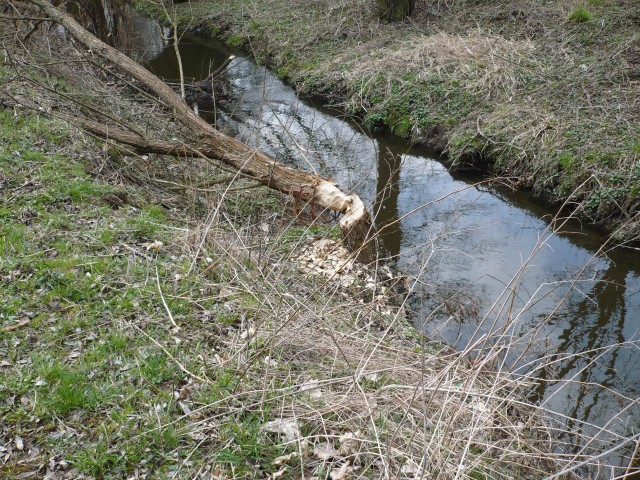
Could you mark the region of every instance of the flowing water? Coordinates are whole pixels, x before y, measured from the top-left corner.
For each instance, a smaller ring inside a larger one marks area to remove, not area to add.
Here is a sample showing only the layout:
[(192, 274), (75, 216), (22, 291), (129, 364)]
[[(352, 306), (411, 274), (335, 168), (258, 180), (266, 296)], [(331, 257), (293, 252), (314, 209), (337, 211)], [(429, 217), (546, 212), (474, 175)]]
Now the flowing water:
[[(514, 344), (504, 360), (519, 372), (532, 371), (543, 357), (548, 365), (535, 374), (544, 380), (532, 395), (564, 418), (565, 425), (588, 433), (597, 425), (613, 431), (632, 436), (640, 425), (640, 410), (633, 403), (640, 390), (640, 353), (638, 345), (640, 322), (640, 254), (630, 249), (601, 250), (605, 237), (569, 221), (558, 234), (551, 231), (555, 211), (531, 202), (525, 192), (516, 192), (484, 182), (480, 177), (452, 173), (431, 153), (385, 136), (370, 135), (351, 122), (297, 98), (294, 90), (241, 53), (226, 70), (234, 104), (206, 116), (230, 133), (282, 161), (332, 177), (343, 189), (356, 191), (373, 209), (385, 246), (401, 271), (418, 279), (415, 306), (420, 329), (461, 349), (485, 347), (489, 341)], [(231, 53), (215, 40), (186, 36), (179, 45), (186, 76), (201, 80)], [(177, 81), (177, 62), (171, 46), (150, 61), (150, 68), (167, 80)]]

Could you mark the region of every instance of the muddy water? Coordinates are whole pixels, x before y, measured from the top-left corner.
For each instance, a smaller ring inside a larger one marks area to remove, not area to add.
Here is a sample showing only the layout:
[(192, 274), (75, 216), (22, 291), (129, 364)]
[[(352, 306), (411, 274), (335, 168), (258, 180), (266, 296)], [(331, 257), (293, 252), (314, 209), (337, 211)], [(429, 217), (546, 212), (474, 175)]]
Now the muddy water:
[[(602, 250), (603, 237), (570, 221), (557, 234), (552, 231), (554, 212), (531, 202), (525, 193), (515, 193), (477, 177), (451, 174), (431, 153), (387, 137), (368, 135), (355, 124), (298, 99), (291, 88), (241, 54), (227, 70), (229, 84), (236, 102), (208, 117), (245, 142), (256, 145), (279, 160), (332, 177), (343, 189), (356, 191), (374, 210), (386, 248), (401, 270), (417, 278), (415, 302), (421, 329), (461, 349), (511, 344), (511, 349), (503, 354), (506, 367), (518, 372), (534, 371), (542, 381), (531, 395), (554, 411), (566, 416), (562, 423), (591, 434), (595, 425), (628, 435), (640, 428), (640, 409), (632, 405), (640, 391), (640, 352), (638, 345), (640, 322), (640, 254), (630, 249)], [(216, 41), (185, 36), (180, 49), (187, 76), (202, 79), (231, 53)], [(176, 62), (172, 47), (166, 49), (149, 63), (152, 70), (169, 80), (176, 80)], [(547, 367), (536, 371), (544, 357)]]

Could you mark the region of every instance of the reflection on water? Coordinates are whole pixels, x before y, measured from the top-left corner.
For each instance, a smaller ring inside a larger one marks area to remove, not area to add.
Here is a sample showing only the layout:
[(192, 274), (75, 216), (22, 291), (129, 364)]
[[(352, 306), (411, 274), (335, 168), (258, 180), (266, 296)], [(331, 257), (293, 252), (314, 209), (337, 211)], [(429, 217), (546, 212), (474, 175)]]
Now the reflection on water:
[[(206, 78), (222, 61), (228, 57), (229, 53), (222, 45), (213, 45), (195, 36), (186, 36), (181, 38), (179, 50), (183, 66), (183, 72), (186, 79), (192, 79), (201, 80)], [(173, 45), (169, 46), (167, 41), (163, 40), (168, 48), (164, 48), (149, 58), (151, 69), (159, 76), (169, 81), (176, 82), (180, 80), (178, 71), (177, 62)], [(149, 21), (146, 17), (140, 17), (140, 22)], [(165, 38), (172, 33), (165, 32)], [(157, 35), (155, 41), (150, 43), (156, 44), (157, 40)], [(151, 21), (155, 26), (159, 28), (155, 22)], [(149, 31), (154, 26), (148, 26)]]
[(82, 0), (75, 2), (65, 2), (64, 8), (70, 13), (92, 33), (106, 43), (128, 54), (132, 57), (142, 61), (146, 61), (154, 58), (161, 54), (167, 43), (163, 37), (161, 27), (153, 20), (138, 13), (131, 2), (127, 0)]
[(378, 228), (378, 232), (384, 246), (393, 257), (398, 257), (401, 251), (402, 241), (402, 232), (398, 210), (400, 189), (399, 182), (404, 148), (399, 151), (387, 145), (378, 145), (377, 151), (378, 155), (377, 163), (378, 171), (378, 177), (376, 187), (376, 195), (372, 209)]
[[(224, 127), (244, 141), (257, 146), (282, 161), (332, 177), (342, 188), (356, 190), (376, 214), (377, 224), (388, 251), (396, 257), (399, 269), (417, 278), (419, 320), (424, 330), (460, 348), (492, 342), (516, 345), (504, 361), (515, 372), (535, 371), (541, 380), (533, 395), (549, 408), (570, 418), (568, 426), (587, 430), (586, 424), (604, 426), (616, 432), (628, 432), (638, 428), (640, 412), (632, 403), (638, 397), (640, 353), (636, 343), (640, 321), (640, 254), (620, 249), (602, 254), (597, 250), (603, 239), (593, 232), (581, 231), (576, 224), (568, 224), (559, 235), (549, 231), (551, 212), (530, 203), (526, 196), (482, 183), (480, 178), (456, 177), (431, 156), (392, 139), (365, 135), (357, 126), (299, 100), (293, 91), (268, 72), (245, 58), (238, 57), (226, 71), (237, 104), (228, 107)], [(189, 76), (203, 78), (229, 54), (218, 44), (188, 37), (180, 49)], [(175, 78), (175, 61), (169, 48), (150, 65), (164, 77)]]

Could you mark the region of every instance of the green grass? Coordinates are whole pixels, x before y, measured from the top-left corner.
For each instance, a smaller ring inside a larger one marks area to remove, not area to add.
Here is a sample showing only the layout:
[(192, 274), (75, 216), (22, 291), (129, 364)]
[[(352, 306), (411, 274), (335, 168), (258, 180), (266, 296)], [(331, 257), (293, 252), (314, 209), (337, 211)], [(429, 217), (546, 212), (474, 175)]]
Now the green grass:
[(235, 35), (231, 34), (226, 40), (227, 44), (232, 47), (237, 47), (241, 46), (246, 42), (246, 38), (240, 35)]
[(584, 7), (577, 7), (570, 13), (569, 20), (576, 23), (583, 23), (592, 21), (594, 17), (592, 13)]
[[(0, 216), (0, 350), (13, 366), (0, 369), (0, 418), (20, 427), (19, 433), (50, 453), (65, 456), (77, 472), (100, 478), (113, 476), (115, 472), (130, 473), (142, 463), (149, 465), (175, 464), (172, 453), (185, 437), (183, 412), (176, 408), (171, 389), (184, 382), (184, 375), (159, 347), (132, 325), (146, 322), (145, 331), (164, 343), (167, 333), (160, 326), (166, 321), (155, 283), (148, 280), (156, 271), (139, 242), (160, 239), (169, 244), (168, 215), (165, 208), (151, 203), (139, 209), (127, 206), (115, 212), (103, 204), (102, 196), (115, 188), (88, 175), (80, 158), (69, 156), (62, 149), (70, 137), (61, 127), (36, 116), (15, 116), (7, 110), (0, 112), (0, 132), (4, 144), (0, 156), (0, 175), (9, 181), (9, 202), (4, 204)], [(165, 291), (178, 295), (168, 300), (179, 318), (193, 313), (196, 306), (179, 298), (194, 284), (188, 282), (177, 292), (170, 276), (184, 265), (159, 264)], [(76, 430), (82, 441), (60, 442), (56, 433), (60, 420)], [(118, 254), (124, 244), (140, 252), (139, 256)], [(158, 402), (172, 406), (161, 413), (153, 413)], [(5, 400), (20, 395), (18, 406)], [(27, 323), (11, 331), (4, 328), (18, 325), (27, 318)], [(170, 347), (175, 355), (184, 354)]]
[(40, 366), (36, 366), (36, 370), (48, 385), (41, 393), (44, 402), (42, 406), (47, 413), (63, 415), (78, 409), (82, 409), (90, 413), (107, 398), (108, 393), (100, 391), (95, 384), (88, 382), (87, 373), (72, 369), (56, 361)]
[(153, 353), (148, 356), (144, 356), (139, 359), (140, 366), (139, 369), (139, 373), (140, 379), (147, 381), (152, 384), (161, 384), (169, 380), (177, 380), (178, 371), (174, 367), (165, 354)]
[[(279, 470), (271, 460), (289, 450), (274, 438), (266, 439), (260, 428), (269, 416), (268, 410), (243, 412), (216, 431), (204, 445), (198, 431), (200, 416), (185, 415), (185, 402), (193, 409), (208, 405), (228, 404), (237, 391), (256, 388), (255, 379), (215, 364), (214, 354), (229, 331), (236, 331), (261, 308), (254, 295), (234, 295), (232, 308), (218, 302), (209, 276), (190, 271), (191, 257), (178, 247), (184, 219), (190, 218), (153, 203), (125, 205), (115, 211), (104, 204), (103, 196), (121, 189), (89, 175), (81, 158), (64, 152), (70, 136), (58, 125), (33, 116), (16, 116), (0, 110), (0, 131), (8, 148), (1, 151), (0, 172), (13, 193), (0, 212), (0, 353), (9, 362), (0, 369), (0, 421), (47, 455), (66, 460), (75, 473), (104, 479), (131, 475), (140, 468), (161, 479), (180, 469), (194, 473), (213, 458), (221, 467), (249, 479), (258, 463), (266, 473)], [(252, 192), (229, 203), (230, 210), (255, 217), (277, 203), (269, 195), (261, 199)], [(286, 234), (292, 246), (304, 238), (308, 227), (300, 227)], [(10, 463), (1, 468), (0, 475), (18, 475), (19, 467)], [(160, 239), (165, 245), (159, 252), (146, 250), (146, 243)], [(308, 230), (311, 235), (325, 235), (332, 227), (321, 225)], [(44, 132), (60, 132), (59, 138), (50, 135), (38, 148), (33, 146)], [(178, 399), (179, 392), (196, 380), (197, 384), (186, 398)], [(182, 328), (174, 332), (165, 308)], [(247, 350), (266, 348), (262, 342), (253, 341)], [(190, 455), (194, 471), (181, 464)], [(194, 379), (188, 372), (209, 378), (206, 382)], [(199, 321), (203, 308), (209, 313), (206, 322)], [(165, 307), (159, 293), (157, 281), (163, 293)], [(262, 369), (260, 356), (254, 361)]]
[[(419, 141), (422, 132), (438, 125), (457, 125), (482, 101), (474, 95), (461, 90), (453, 83), (434, 77), (424, 80), (417, 80), (412, 77), (405, 76), (403, 80), (397, 79), (391, 81), (389, 93), (385, 96), (372, 94), (370, 98), (370, 105), (364, 118), (365, 125), (374, 131), (388, 129), (405, 140)], [(369, 87), (372, 92), (382, 90), (389, 79), (384, 75), (380, 75), (377, 81), (371, 82)]]

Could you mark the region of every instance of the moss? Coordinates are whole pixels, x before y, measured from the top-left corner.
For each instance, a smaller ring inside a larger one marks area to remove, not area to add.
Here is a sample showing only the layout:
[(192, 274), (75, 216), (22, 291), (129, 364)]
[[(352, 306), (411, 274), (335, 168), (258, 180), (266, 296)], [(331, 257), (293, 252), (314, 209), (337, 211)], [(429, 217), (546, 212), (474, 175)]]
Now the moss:
[(236, 34), (230, 34), (225, 40), (226, 43), (231, 47), (239, 47), (243, 45), (246, 41), (246, 37), (242, 35)]
[(364, 124), (370, 131), (375, 132), (379, 132), (386, 131), (388, 127), (387, 126), (389, 123), (386, 112), (381, 109), (377, 109), (368, 112), (364, 119)]

